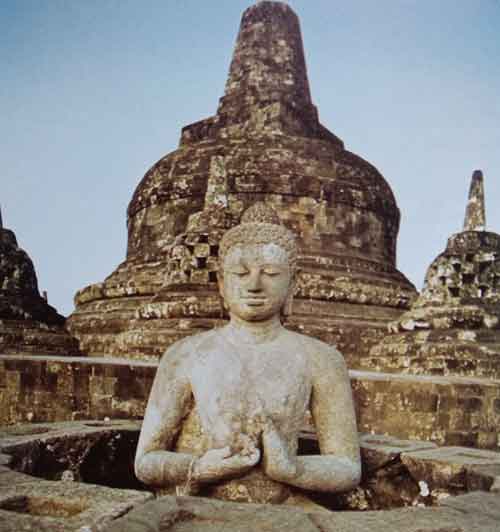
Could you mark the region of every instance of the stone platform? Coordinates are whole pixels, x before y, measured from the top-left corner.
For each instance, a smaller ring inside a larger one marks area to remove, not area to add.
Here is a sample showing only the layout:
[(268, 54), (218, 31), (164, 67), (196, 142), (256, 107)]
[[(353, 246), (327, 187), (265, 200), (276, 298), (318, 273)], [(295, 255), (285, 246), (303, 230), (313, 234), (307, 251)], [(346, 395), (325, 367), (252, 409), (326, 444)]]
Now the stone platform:
[[(307, 508), (284, 506), (228, 503), (217, 500), (188, 497), (166, 497), (156, 500), (133, 476), (132, 462), (141, 423), (122, 420), (90, 421), (19, 425), (0, 428), (0, 532), (36, 531), (49, 532), (82, 532), (221, 531), (329, 531), (492, 532), (500, 529), (500, 454), (468, 448), (443, 447), (427, 442), (402, 440), (376, 435), (361, 435), (363, 474), (361, 486), (345, 494), (321, 496)], [(299, 453), (317, 452), (317, 443), (312, 435), (302, 433), (299, 442)]]
[(464, 532), (498, 532), (500, 525), (500, 512), (498, 504), (498, 494), (483, 494), (476, 493), (444, 501), (438, 508), (416, 508), (377, 512), (309, 512), (282, 507), (264, 505), (225, 503), (219, 501), (187, 497), (183, 498), (168, 497), (147, 504), (134, 510), (129, 514), (110, 525), (106, 532), (213, 532), (225, 530), (233, 532), (254, 532), (258, 531), (275, 532)]

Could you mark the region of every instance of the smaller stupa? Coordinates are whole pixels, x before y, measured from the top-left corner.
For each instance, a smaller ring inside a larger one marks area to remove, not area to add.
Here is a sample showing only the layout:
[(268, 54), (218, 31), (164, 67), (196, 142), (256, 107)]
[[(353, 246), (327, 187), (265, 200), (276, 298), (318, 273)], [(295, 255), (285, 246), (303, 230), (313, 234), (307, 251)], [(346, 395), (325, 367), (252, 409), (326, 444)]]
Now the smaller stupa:
[(19, 247), (14, 232), (3, 227), (2, 217), (0, 212), (0, 355), (26, 353), (44, 355), (50, 354), (63, 355), (73, 355), (78, 353), (78, 343), (64, 330), (65, 318), (47, 303), (46, 296), (42, 297), (39, 292), (37, 279), (33, 263), (26, 252)]
[(411, 308), (389, 327), (392, 333), (371, 349), (370, 354), (364, 361), (363, 367), (386, 372), (477, 377), (500, 379), (500, 235), (486, 230), (483, 173), (476, 169), (472, 177), (463, 230), (449, 237), (446, 249), (433, 261), (427, 272), (422, 292)]

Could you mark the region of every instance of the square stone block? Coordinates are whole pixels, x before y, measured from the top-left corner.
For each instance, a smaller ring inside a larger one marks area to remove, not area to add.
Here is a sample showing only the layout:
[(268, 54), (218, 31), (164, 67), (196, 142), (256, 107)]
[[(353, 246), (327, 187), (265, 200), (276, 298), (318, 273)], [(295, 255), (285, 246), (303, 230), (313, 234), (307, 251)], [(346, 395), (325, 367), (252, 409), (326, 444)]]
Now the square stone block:
[(218, 259), (215, 257), (208, 257), (207, 260), (206, 266), (208, 271), (218, 271), (219, 267)]
[(178, 259), (189, 258), (190, 256), (189, 250), (184, 246), (174, 246), (172, 249), (172, 258)]
[(209, 244), (203, 243), (201, 243), (194, 246), (194, 255), (197, 257), (206, 257), (210, 256), (210, 248)]
[(209, 272), (204, 270), (193, 270), (191, 273), (191, 283), (207, 284), (209, 281)]

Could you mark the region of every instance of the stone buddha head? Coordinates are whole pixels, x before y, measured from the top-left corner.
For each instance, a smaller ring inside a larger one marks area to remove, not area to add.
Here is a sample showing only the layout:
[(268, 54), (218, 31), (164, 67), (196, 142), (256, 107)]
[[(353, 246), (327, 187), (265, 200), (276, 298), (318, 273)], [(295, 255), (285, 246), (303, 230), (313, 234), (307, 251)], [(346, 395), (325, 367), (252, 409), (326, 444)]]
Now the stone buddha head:
[(285, 316), (290, 314), (293, 297), (296, 269), (297, 247), (294, 235), (282, 225), (274, 210), (263, 203), (258, 203), (246, 210), (239, 225), (227, 231), (220, 242), (219, 257), (219, 289), (229, 314), (245, 321), (257, 322), (267, 320), (279, 314)]

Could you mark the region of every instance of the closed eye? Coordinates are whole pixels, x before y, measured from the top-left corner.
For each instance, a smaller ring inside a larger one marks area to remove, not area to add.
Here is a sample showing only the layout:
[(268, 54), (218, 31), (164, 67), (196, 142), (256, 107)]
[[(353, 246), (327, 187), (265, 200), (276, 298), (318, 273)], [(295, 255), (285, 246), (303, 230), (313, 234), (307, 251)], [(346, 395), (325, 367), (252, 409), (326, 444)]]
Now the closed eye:
[(233, 268), (235, 269), (230, 269), (230, 273), (238, 276), (241, 277), (246, 275), (250, 273), (249, 272), (247, 269), (243, 268)]
[(282, 272), (279, 270), (277, 269), (267, 268), (263, 270), (263, 273), (269, 276), (277, 276), (281, 274)]

